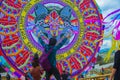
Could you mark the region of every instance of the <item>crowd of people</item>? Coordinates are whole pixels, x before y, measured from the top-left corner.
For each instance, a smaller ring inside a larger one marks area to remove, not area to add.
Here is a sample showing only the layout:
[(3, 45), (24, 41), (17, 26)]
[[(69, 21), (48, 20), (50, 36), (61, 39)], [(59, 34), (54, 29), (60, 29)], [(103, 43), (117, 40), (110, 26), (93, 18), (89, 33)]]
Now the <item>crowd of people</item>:
[[(60, 76), (60, 74), (56, 66), (56, 54), (57, 50), (61, 48), (67, 40), (67, 38), (70, 36), (68, 36), (64, 38), (63, 41), (56, 46), (55, 46), (57, 42), (58, 41), (54, 38), (50, 38), (49, 43), (48, 45), (44, 43), (44, 42), (39, 36), (39, 40), (44, 49), (47, 55), (48, 52), (50, 52), (50, 56), (49, 54), (48, 59), (50, 62), (51, 66), (52, 66), (50, 70), (48, 71), (44, 70), (44, 68), (40, 66), (39, 59), (40, 59), (38, 54), (36, 53), (34, 56), (32, 63), (32, 69), (30, 69), (26, 72), (25, 73), (25, 77), (22, 76), (20, 79), (21, 80), (41, 80), (42, 77), (41, 77), (44, 72), (45, 71), (46, 75), (45, 73), (44, 79), (46, 80), (50, 80), (51, 76), (54, 75), (56, 79), (57, 80), (71, 80), (70, 73), (64, 70), (62, 74)], [(114, 61), (113, 69), (111, 75), (110, 74), (110, 79), (108, 80), (113, 80), (114, 77), (114, 80), (120, 80), (120, 65), (119, 67), (120, 63), (120, 49), (119, 49), (118, 49), (115, 54)], [(9, 74), (7, 72), (6, 79), (6, 80), (10, 80), (11, 78)], [(1, 73), (0, 75), (0, 80), (2, 80)], [(103, 69), (102, 67), (102, 71), (103, 73)], [(49, 50), (52, 49), (51, 51)], [(120, 46), (118, 47), (120, 48)]]
[[(31, 72), (27, 72), (25, 76), (25, 79), (22, 78), (21, 80), (43, 80), (41, 79), (46, 80), (47, 80), (46, 77), (41, 78), (43, 77), (41, 77), (42, 73), (37, 73), (40, 71), (35, 71), (37, 70), (33, 71), (32, 70), (32, 74)], [(64, 70), (60, 76), (60, 79), (63, 80), (71, 80), (71, 76), (69, 72), (65, 71)], [(50, 78), (49, 80), (51, 80)], [(36, 69), (37, 69), (37, 68), (36, 67)], [(38, 70), (39, 70), (39, 69), (38, 68)], [(28, 75), (28, 73), (29, 73), (29, 74)], [(57, 79), (56, 78), (56, 80), (57, 80)]]
[[(59, 71), (56, 66), (56, 54), (59, 49), (65, 44), (68, 39), (69, 37), (70, 39), (70, 35), (68, 33), (67, 35), (63, 37), (62, 41), (56, 45), (57, 41), (55, 37), (50, 38), (49, 40), (49, 44), (46, 44), (41, 37), (40, 33), (41, 34), (40, 32), (38, 36), (39, 41), (44, 49), (44, 54), (49, 54), (48, 57), (47, 57), (51, 67), (49, 70), (48, 70), (44, 68), (48, 66), (46, 66), (44, 67), (40, 65), (40, 59), (38, 54), (36, 53), (34, 56), (32, 63), (32, 69), (30, 69), (26, 72), (25, 73), (25, 77), (23, 77), (22, 75), (21, 80), (41, 80), (41, 76), (44, 72), (45, 70), (45, 80), (50, 80), (51, 77), (53, 74), (56, 79), (57, 80), (70, 80), (70, 73), (69, 73), (64, 70), (62, 74), (60, 75)], [(120, 80), (120, 65), (119, 67), (120, 63), (120, 47), (119, 45), (119, 50), (116, 51), (115, 56), (114, 64), (112, 72), (110, 78), (110, 80), (113, 80), (113, 76), (114, 78), (114, 80), (119, 80)], [(9, 74), (7, 73), (6, 79), (9, 80), (11, 79), (9, 78), (11, 78)], [(1, 80), (1, 74), (0, 76), (0, 80)], [(103, 68), (102, 71), (103, 73)]]
[[(39, 41), (43, 47), (45, 52), (45, 54), (46, 54), (50, 53), (48, 57), (48, 59), (51, 65), (51, 67), (49, 71), (43, 69), (45, 68), (43, 67), (41, 67), (40, 64), (39, 59), (40, 61), (39, 55), (36, 53), (34, 56), (32, 63), (32, 69), (30, 69), (26, 72), (25, 73), (25, 77), (22, 76), (20, 80), (41, 80), (41, 76), (44, 72), (45, 71), (45, 80), (50, 80), (50, 79), (53, 74), (56, 79), (57, 80), (71, 80), (70, 73), (64, 70), (62, 74), (60, 76), (60, 74), (56, 66), (56, 54), (57, 50), (58, 50), (62, 47), (69, 37), (69, 35), (67, 36), (57, 45), (56, 46), (57, 40), (54, 38), (50, 38), (49, 43), (50, 44), (45, 44), (43, 40), (42, 41), (41, 37), (39, 37)], [(120, 47), (119, 45), (119, 49), (116, 51), (114, 59), (114, 63), (112, 72), (110, 76), (110, 79), (108, 80), (113, 80), (114, 77), (114, 80), (120, 80), (120, 65), (119, 67), (120, 63)], [(9, 74), (7, 72), (6, 79), (6, 80), (10, 80), (11, 78)], [(0, 74), (0, 80), (2, 79)], [(103, 68), (102, 71), (103, 73)]]
[[(6, 75), (6, 80), (10, 80), (11, 78), (11, 77), (8, 72)], [(2, 80), (2, 75), (0, 73), (0, 80)]]
[[(46, 74), (43, 79), (45, 80), (50, 80), (51, 75), (53, 74), (56, 78), (56, 74), (54, 72), (57, 68), (55, 70), (53, 69), (55, 68), (51, 69), (51, 71), (47, 73), (47, 71), (46, 71), (42, 68), (39, 63), (39, 55), (37, 54), (35, 54), (32, 62), (32, 67), (33, 65), (32, 69), (29, 69), (26, 73), (25, 71), (25, 76), (20, 76), (22, 77), (17, 80), (41, 80), (42, 76), (44, 72), (45, 71), (46, 73)], [(60, 80), (70, 80), (70, 73), (64, 70), (60, 76), (59, 71), (58, 72), (59, 76), (58, 75), (56, 79), (58, 80), (59, 77), (59, 79)], [(7, 74), (6, 79), (9, 80), (10, 80), (10, 76), (11, 75)], [(46, 76), (50, 73), (49, 77)], [(52, 70), (53, 70), (53, 71), (52, 72)], [(49, 79), (48, 79), (48, 78), (49, 78)]]
[[(55, 75), (53, 76), (57, 79), (55, 80), (70, 80), (69, 78), (70, 74), (67, 73), (69, 72), (63, 71), (63, 73), (61, 76), (56, 66), (56, 54), (57, 50), (58, 50), (63, 46), (70, 36), (69, 34), (65, 36), (64, 37), (62, 41), (58, 44), (56, 46), (57, 41), (55, 37), (50, 38), (49, 40), (49, 44), (46, 44), (41, 37), (40, 32), (38, 36), (39, 41), (44, 49), (44, 54), (46, 54), (51, 53), (47, 56), (49, 57), (47, 57), (51, 67), (49, 70), (48, 70), (44, 68), (48, 66), (41, 67), (43, 66), (40, 66), (40, 59), (38, 54), (37, 53), (35, 54), (32, 62), (32, 66), (33, 68), (25, 73), (25, 76), (26, 80), (41, 80), (41, 76), (45, 70), (45, 76), (46, 80), (50, 80), (51, 75)], [(44, 63), (46, 63), (45, 61)]]

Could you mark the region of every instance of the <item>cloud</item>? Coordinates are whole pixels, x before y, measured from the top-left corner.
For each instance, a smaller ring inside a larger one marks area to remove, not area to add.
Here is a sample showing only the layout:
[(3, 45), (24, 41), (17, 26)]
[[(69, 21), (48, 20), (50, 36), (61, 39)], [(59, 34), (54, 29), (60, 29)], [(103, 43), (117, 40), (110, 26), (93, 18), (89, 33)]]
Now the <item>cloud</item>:
[(107, 49), (111, 47), (112, 44), (110, 39), (106, 40), (104, 40), (102, 46), (101, 47), (101, 51), (103, 49)]
[[(105, 17), (110, 13), (118, 9), (120, 9), (120, 0), (96, 0), (97, 3), (102, 12), (103, 18)], [(112, 43), (111, 38), (107, 38), (109, 39), (105, 39), (104, 38), (103, 43), (101, 47), (101, 51), (103, 49), (109, 49), (112, 45)], [(118, 13), (113, 15), (113, 14), (110, 16), (106, 18), (108, 19), (104, 21), (106, 22), (107, 21), (108, 22), (112, 20), (114, 19), (112, 18), (115, 18), (120, 12), (118, 12)], [(112, 29), (113, 29), (111, 26), (110, 28), (105, 30), (105, 34), (103, 35), (107, 35), (110, 34), (111, 30)], [(120, 19), (120, 17), (116, 18), (119, 19)], [(114, 26), (113, 22), (112, 25)], [(116, 24), (116, 21), (115, 22)], [(109, 33), (109, 31), (110, 31), (110, 32)]]
[(116, 1), (112, 0), (96, 0), (96, 1), (100, 8), (103, 14), (103, 18), (104, 17), (108, 14), (115, 10), (120, 9), (120, 0), (114, 0)]

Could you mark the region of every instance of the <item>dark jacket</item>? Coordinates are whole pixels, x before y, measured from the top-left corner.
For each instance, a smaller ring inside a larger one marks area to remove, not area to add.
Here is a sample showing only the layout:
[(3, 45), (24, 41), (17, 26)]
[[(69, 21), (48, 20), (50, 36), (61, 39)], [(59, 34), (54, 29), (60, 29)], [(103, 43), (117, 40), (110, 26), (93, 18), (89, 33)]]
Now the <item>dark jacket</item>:
[(116, 70), (114, 77), (114, 80), (120, 80), (120, 50), (118, 50), (115, 54), (114, 60), (114, 64), (113, 68), (117, 69)]
[(53, 49), (49, 56), (48, 57), (48, 58), (50, 62), (53, 67), (56, 67), (56, 54), (57, 50), (58, 50), (64, 45), (67, 40), (67, 38), (65, 38), (60, 42), (62, 43), (60, 43), (56, 46), (49, 46), (48, 44), (44, 44), (46, 43), (40, 38), (42, 37), (39, 37), (39, 41), (45, 50), (46, 54), (52, 47)]

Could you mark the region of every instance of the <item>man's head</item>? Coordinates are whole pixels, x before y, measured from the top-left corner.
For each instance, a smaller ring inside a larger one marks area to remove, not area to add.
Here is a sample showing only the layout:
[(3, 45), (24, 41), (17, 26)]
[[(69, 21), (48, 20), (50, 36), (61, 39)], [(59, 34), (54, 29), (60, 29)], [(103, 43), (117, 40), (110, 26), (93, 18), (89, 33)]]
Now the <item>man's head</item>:
[(35, 69), (37, 66), (39, 66), (39, 63), (38, 62), (34, 62), (33, 60), (32, 65)]
[(49, 45), (51, 46), (55, 46), (57, 42), (56, 38), (50, 38), (49, 41)]
[(36, 52), (34, 55), (34, 59), (39, 59), (39, 56)]

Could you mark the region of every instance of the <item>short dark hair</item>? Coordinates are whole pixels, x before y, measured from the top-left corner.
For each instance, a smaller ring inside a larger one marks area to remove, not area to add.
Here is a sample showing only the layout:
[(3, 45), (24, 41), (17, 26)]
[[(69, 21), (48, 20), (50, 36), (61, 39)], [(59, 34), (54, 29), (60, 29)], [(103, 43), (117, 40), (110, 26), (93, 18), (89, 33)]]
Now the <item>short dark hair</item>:
[(36, 53), (35, 52), (33, 59), (39, 59), (39, 55)]
[(39, 63), (38, 62), (34, 62), (33, 60), (32, 65), (35, 69), (37, 66), (39, 66)]
[(38, 66), (39, 66), (39, 55), (36, 53), (35, 53), (33, 58), (32, 65), (34, 68)]
[(51, 46), (55, 46), (57, 42), (56, 38), (53, 37), (49, 39), (49, 45)]

